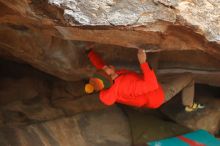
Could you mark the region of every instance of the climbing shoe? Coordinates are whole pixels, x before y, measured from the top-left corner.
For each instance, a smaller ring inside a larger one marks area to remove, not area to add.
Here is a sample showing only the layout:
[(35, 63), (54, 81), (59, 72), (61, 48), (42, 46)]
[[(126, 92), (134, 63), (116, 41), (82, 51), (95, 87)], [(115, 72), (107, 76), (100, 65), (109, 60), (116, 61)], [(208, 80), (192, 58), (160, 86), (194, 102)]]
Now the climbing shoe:
[(199, 110), (197, 109), (201, 109), (205, 108), (205, 106), (201, 104), (197, 103), (193, 103), (193, 105), (191, 106), (185, 106), (185, 111), (187, 112), (191, 112)]

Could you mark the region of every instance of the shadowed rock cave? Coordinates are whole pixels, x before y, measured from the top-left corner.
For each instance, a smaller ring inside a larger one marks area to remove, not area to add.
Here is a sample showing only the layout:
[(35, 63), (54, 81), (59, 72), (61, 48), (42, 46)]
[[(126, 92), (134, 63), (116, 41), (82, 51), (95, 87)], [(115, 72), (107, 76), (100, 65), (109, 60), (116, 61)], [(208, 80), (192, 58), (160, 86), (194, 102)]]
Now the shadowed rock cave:
[[(27, 146), (31, 145), (36, 146), (119, 146), (144, 145), (149, 141), (175, 136), (199, 129), (204, 129), (218, 137), (220, 133), (219, 123), (220, 119), (219, 111), (220, 99), (220, 47), (219, 43), (220, 33), (219, 23), (220, 19), (220, 3), (211, 1), (159, 0), (126, 0), (120, 1), (110, 0), (106, 1), (64, 0), (28, 0), (12, 1), (0, 0), (0, 81), (0, 145)], [(185, 72), (192, 73), (196, 86), (195, 100), (205, 104), (206, 108), (200, 111), (191, 113), (185, 113), (181, 104), (180, 92), (175, 98), (158, 109), (152, 109), (134, 108), (119, 104), (111, 106), (106, 106), (100, 102), (97, 94), (85, 95), (84, 86), (88, 79), (96, 71), (88, 59), (85, 52), (87, 42), (94, 43), (94, 49), (108, 64), (112, 64), (117, 68), (124, 68), (135, 71), (141, 72), (137, 58), (137, 48), (145, 48), (148, 52), (148, 62), (155, 71), (159, 81), (169, 76)]]
[[(34, 68), (27, 63), (15, 60), (9, 60), (9, 58), (0, 58), (0, 67), (1, 71), (0, 75), (1, 81), (0, 94), (1, 116), (1, 126), (0, 130), (1, 136), (1, 145), (60, 145), (126, 145), (131, 145), (135, 143), (144, 143), (148, 141), (174, 136), (198, 129), (205, 129), (218, 136), (219, 132), (219, 96), (219, 86), (209, 85), (201, 80), (200, 84), (196, 84), (196, 100), (206, 104), (207, 109), (194, 113), (186, 114), (183, 110), (179, 94), (172, 100), (157, 110), (143, 109), (138, 109), (118, 104), (108, 107), (101, 103), (98, 98), (98, 94), (86, 95), (84, 92), (84, 85), (87, 79), (76, 81), (67, 81), (51, 75)], [(96, 44), (96, 51), (103, 55), (105, 59), (118, 67), (125, 67), (137, 71), (139, 70), (135, 50), (121, 47)], [(157, 71), (159, 76), (167, 75), (167, 70), (189, 70), (193, 72), (197, 71), (191, 67), (179, 68), (182, 58), (197, 52), (183, 52), (178, 56), (179, 61), (174, 62), (172, 56), (179, 54), (178, 50), (171, 52), (165, 52), (161, 53), (159, 62), (164, 61), (158, 65)], [(149, 53), (149, 62), (153, 65), (152, 63), (157, 55), (154, 53)], [(115, 62), (116, 57), (119, 63)], [(118, 54), (123, 54), (124, 58)], [(110, 56), (115, 52), (114, 56)], [(127, 57), (130, 55), (134, 57)], [(104, 52), (102, 48), (105, 48)]]

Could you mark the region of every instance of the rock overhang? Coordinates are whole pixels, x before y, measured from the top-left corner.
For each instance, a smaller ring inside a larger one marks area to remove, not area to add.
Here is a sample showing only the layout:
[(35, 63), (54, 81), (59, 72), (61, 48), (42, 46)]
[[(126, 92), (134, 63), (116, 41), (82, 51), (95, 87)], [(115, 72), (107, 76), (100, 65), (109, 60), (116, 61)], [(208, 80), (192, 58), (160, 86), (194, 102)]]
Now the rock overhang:
[[(27, 63), (41, 70), (66, 80), (75, 80), (85, 78), (94, 71), (89, 64), (88, 60), (83, 56), (84, 45), (83, 41), (96, 42), (98, 47), (102, 44), (109, 45), (113, 48), (128, 48), (128, 52), (134, 53), (131, 48), (151, 48), (162, 49), (159, 51), (185, 51), (190, 50), (203, 52), (215, 60), (219, 60), (220, 56), (220, 49), (218, 37), (220, 32), (219, 27), (219, 18), (218, 11), (219, 3), (209, 3), (205, 1), (186, 1), (180, 0), (176, 1), (154, 0), (128, 1), (130, 0), (116, 1), (109, 0), (95, 1), (59, 0), (37, 1), (33, 0), (29, 1), (25, 0), (14, 3), (9, 1), (1, 0), (1, 5), (4, 9), (4, 17), (0, 18), (1, 48), (3, 57), (8, 56)], [(111, 52), (113, 57), (117, 55), (116, 52)]]

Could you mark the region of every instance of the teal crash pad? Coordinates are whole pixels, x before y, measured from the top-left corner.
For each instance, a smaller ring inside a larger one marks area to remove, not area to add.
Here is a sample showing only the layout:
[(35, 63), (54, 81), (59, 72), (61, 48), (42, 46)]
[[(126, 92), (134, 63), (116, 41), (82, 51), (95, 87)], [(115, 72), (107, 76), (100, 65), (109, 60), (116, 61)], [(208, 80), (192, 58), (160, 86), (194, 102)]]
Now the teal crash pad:
[(198, 130), (196, 131), (182, 135), (175, 137), (165, 139), (156, 141), (148, 142), (147, 144), (150, 146), (220, 146), (220, 140), (219, 140), (213, 136), (213, 135), (208, 132), (204, 130)]

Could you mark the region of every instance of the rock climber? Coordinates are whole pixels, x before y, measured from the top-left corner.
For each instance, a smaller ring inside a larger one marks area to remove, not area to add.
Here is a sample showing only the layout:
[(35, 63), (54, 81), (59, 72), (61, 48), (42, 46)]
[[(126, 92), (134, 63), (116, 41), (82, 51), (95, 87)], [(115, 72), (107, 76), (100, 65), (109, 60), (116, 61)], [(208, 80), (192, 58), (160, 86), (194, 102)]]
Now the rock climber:
[(194, 101), (194, 81), (190, 73), (185, 73), (178, 75), (169, 76), (166, 81), (159, 82), (153, 70), (149, 66), (147, 60), (147, 55), (142, 49), (138, 49), (137, 57), (139, 62), (142, 73), (137, 73), (133, 71), (122, 69), (117, 71), (113, 65), (107, 65), (97, 53), (90, 47), (86, 48), (88, 57), (91, 62), (96, 68), (97, 70), (94, 74), (89, 80), (89, 83), (85, 85), (85, 92), (89, 94), (96, 92), (100, 92), (99, 97), (101, 101), (106, 105), (111, 105), (115, 103), (115, 102), (131, 106), (145, 108), (157, 108), (171, 99), (178, 93), (182, 90), (182, 102), (185, 107), (185, 111), (188, 112), (196, 111), (196, 110), (204, 108), (204, 106), (195, 102)]

